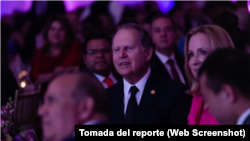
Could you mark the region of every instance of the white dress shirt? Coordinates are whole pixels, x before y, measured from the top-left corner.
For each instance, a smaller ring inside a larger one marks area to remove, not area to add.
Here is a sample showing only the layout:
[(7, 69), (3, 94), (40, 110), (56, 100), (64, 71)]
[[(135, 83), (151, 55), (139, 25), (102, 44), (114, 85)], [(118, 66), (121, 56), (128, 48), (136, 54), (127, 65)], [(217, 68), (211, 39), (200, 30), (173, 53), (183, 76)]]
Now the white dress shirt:
[(150, 67), (147, 72), (137, 83), (133, 85), (128, 82), (124, 79), (123, 78), (124, 86), (124, 115), (126, 112), (126, 110), (128, 103), (129, 100), (131, 95), (131, 92), (129, 91), (131, 86), (136, 86), (138, 89), (139, 90), (136, 95), (136, 99), (138, 106), (139, 104), (141, 99), (145, 86), (146, 83), (151, 71)]
[(248, 116), (249, 114), (250, 116), (250, 108), (249, 108), (238, 118), (237, 123), (237, 125), (242, 125)]
[[(106, 82), (104, 82), (104, 79), (107, 78), (98, 74), (94, 73), (94, 74), (97, 78), (102, 84), (104, 87), (104, 88), (108, 88), (108, 86)], [(108, 77), (112, 80), (113, 84), (117, 83), (117, 81), (111, 72), (110, 75)]]
[(159, 59), (165, 67), (167, 70), (171, 78), (173, 79), (173, 76), (171, 70), (171, 66), (167, 63), (169, 59), (172, 59), (174, 63), (175, 67), (180, 78), (182, 83), (186, 84), (185, 81), (185, 80), (182, 74), (177, 62), (175, 58), (174, 53), (171, 53), (173, 54), (169, 57), (164, 55), (157, 51), (155, 51), (155, 53)]

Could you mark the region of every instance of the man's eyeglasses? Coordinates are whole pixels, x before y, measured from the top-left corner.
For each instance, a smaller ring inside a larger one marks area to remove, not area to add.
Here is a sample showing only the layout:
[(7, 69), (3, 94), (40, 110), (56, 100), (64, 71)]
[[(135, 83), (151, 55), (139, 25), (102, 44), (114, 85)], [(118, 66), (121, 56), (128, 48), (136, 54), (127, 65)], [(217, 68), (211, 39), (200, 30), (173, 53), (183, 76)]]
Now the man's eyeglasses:
[(93, 55), (99, 53), (97, 52), (105, 53), (109, 53), (113, 50), (110, 48), (105, 48), (98, 50), (99, 49), (94, 49), (86, 51), (86, 55), (87, 54)]

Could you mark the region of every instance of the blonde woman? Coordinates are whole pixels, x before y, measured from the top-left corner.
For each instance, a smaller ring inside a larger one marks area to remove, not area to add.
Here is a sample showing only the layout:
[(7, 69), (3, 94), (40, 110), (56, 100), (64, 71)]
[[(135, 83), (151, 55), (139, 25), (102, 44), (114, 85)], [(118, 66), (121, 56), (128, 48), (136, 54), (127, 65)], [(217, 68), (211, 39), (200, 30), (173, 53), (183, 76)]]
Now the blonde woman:
[(187, 93), (193, 95), (192, 105), (190, 111), (188, 118), (188, 124), (191, 125), (198, 125), (213, 124), (215, 125), (219, 123), (215, 120), (215, 119), (209, 112), (209, 108), (203, 99), (199, 92), (199, 84), (197, 81), (197, 75), (200, 67), (209, 54), (215, 50), (221, 48), (235, 48), (233, 43), (229, 35), (225, 30), (218, 26), (214, 25), (204, 25), (197, 28), (191, 30), (187, 35), (185, 45), (185, 71), (189, 81), (191, 88)]

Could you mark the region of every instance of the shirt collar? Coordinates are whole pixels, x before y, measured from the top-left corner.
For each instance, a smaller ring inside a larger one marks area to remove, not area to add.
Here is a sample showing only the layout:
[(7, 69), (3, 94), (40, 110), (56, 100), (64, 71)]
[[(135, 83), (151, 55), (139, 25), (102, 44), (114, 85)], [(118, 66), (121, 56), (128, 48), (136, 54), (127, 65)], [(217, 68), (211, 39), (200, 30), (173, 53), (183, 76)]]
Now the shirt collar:
[(100, 123), (101, 123), (101, 121), (96, 119), (97, 120), (92, 120), (85, 123), (82, 125), (94, 125)]
[(140, 91), (142, 92), (143, 91), (148, 78), (151, 72), (151, 70), (149, 67), (148, 70), (146, 74), (135, 84), (133, 85), (128, 82), (123, 78), (124, 85), (124, 89), (125, 95), (128, 94), (129, 94), (130, 87), (132, 86), (136, 86), (139, 90)]
[(155, 53), (163, 64), (167, 64), (165, 63), (170, 59), (174, 60), (175, 62), (175, 57), (173, 52), (172, 55), (169, 57), (157, 51), (155, 51)]
[[(106, 77), (103, 76), (95, 73), (94, 74), (100, 82), (103, 82)], [(108, 76), (110, 79), (113, 75), (111, 72), (110, 75)]]
[(250, 113), (250, 107), (242, 114), (241, 115), (238, 119), (237, 121), (237, 125), (242, 125)]

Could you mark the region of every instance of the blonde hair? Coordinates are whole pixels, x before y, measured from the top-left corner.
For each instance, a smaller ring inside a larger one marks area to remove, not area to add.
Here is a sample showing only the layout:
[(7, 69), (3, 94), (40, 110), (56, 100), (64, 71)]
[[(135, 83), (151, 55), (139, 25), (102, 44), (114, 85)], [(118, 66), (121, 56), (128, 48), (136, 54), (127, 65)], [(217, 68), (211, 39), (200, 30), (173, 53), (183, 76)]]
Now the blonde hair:
[(184, 52), (185, 54), (185, 72), (187, 76), (189, 83), (192, 92), (197, 94), (199, 89), (199, 86), (198, 82), (193, 75), (189, 67), (189, 56), (188, 51), (189, 47), (188, 45), (190, 40), (192, 36), (198, 33), (203, 33), (207, 35), (211, 44), (211, 47), (213, 51), (220, 48), (235, 48), (234, 44), (233, 44), (232, 40), (229, 35), (225, 30), (220, 27), (216, 25), (202, 25), (202, 26), (195, 28), (188, 32), (185, 42)]

